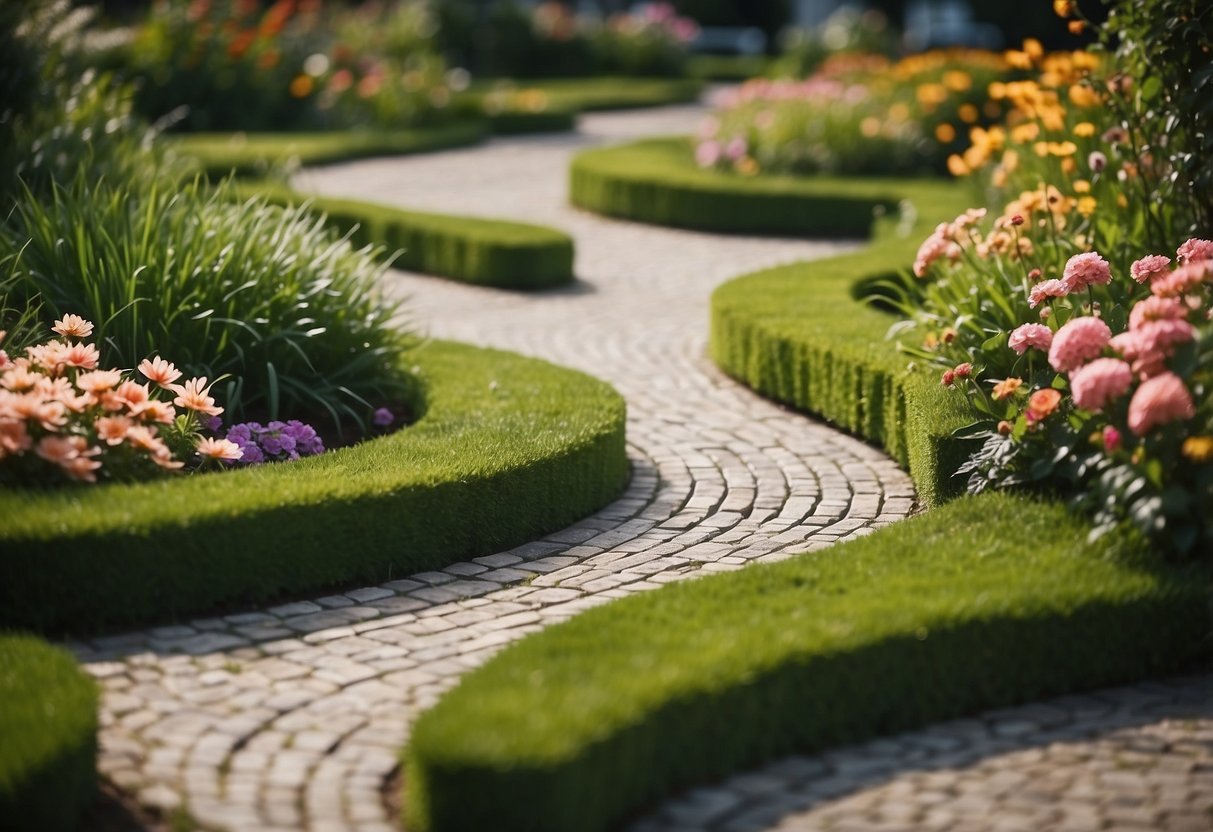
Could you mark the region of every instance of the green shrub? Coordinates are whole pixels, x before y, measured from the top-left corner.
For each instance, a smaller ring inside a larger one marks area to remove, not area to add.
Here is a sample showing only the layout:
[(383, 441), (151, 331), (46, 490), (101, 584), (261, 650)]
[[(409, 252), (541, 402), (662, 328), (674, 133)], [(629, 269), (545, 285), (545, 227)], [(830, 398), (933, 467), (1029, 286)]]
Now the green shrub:
[(597, 608), (515, 644), (469, 675), (415, 725), (405, 759), (406, 822), (416, 832), (490, 828), (498, 830), (607, 830), (650, 801), (791, 752), (806, 752), (1042, 697), (1190, 668), (1210, 656), (1208, 604), (1213, 597), (1213, 571), (1159, 566), (1133, 537), (1085, 544), (1088, 527), (1060, 505), (998, 495), (966, 499), (852, 542), (782, 563), (675, 585)]
[(285, 205), (307, 203), (325, 215), (327, 224), (360, 245), (375, 246), (390, 256), (395, 267), (482, 285), (515, 289), (541, 289), (572, 282), (574, 251), (572, 238), (562, 232), (528, 224), (408, 211), (370, 203), (319, 196), (309, 197), (269, 183), (250, 183), (239, 188), (238, 193), (257, 194), (274, 203)]
[(109, 181), (92, 182), (80, 175), (41, 202), (28, 195), (0, 227), (0, 259), (16, 263), (7, 306), (40, 302), (45, 315), (79, 314), (96, 324), (96, 338), (113, 364), (133, 368), (143, 359), (159, 353), (189, 373), (214, 378), (231, 375), (220, 389), (231, 417), (252, 412), (304, 414), (329, 413), (335, 422), (358, 422), (376, 406), (402, 397), (407, 383), (397, 361), (408, 340), (389, 323), (398, 310), (380, 300), (374, 285), (383, 272), (368, 251), (356, 251), (303, 209), (279, 209), (259, 200), (236, 202), (221, 190), (211, 195), (197, 182), (179, 189), (155, 188), (149, 191)]
[(386, 437), (287, 464), (264, 465), (210, 475), (60, 492), (0, 489), (0, 625), (77, 632), (201, 613), (219, 606), (252, 606), (290, 595), (354, 583), (379, 582), (509, 548), (564, 526), (602, 507), (618, 494), (628, 477), (624, 435), (625, 403), (610, 387), (585, 375), (515, 355), (442, 342), (428, 342), (404, 356), (423, 385), (410, 404), (417, 423)]
[(32, 637), (0, 633), (0, 817), (4, 818), (4, 828), (17, 832), (70, 832), (77, 829), (81, 812), (94, 798), (96, 787), (95, 769), (98, 693), (93, 681), (79, 669), (70, 654)]

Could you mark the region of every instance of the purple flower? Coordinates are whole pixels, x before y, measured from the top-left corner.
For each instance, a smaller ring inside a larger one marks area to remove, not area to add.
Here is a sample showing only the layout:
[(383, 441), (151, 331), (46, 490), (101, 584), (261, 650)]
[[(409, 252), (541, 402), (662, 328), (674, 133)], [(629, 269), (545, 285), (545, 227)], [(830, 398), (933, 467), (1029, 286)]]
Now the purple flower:
[(222, 419), (218, 416), (207, 415), (202, 420), (202, 425), (207, 432), (218, 433), (222, 427)]
[(392, 424), (395, 418), (393, 413), (387, 407), (381, 407), (374, 411), (372, 418), (372, 423), (378, 427), (386, 427)]

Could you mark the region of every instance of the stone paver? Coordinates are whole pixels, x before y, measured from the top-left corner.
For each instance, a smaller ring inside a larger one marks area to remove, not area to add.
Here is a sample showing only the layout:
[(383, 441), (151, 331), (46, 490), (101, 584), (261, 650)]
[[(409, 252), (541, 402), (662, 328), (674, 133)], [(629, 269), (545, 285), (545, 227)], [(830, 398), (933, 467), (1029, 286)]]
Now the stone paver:
[(628, 832), (836, 832), (892, 830), (949, 830), (953, 832), (1089, 832), (1096, 830), (1176, 832), (1207, 832), (1213, 828), (1213, 676), (1206, 675), (1060, 698), (1048, 702), (989, 713), (814, 756), (789, 757), (725, 782), (686, 793), (628, 827)]
[(415, 717), (466, 672), (512, 641), (599, 604), (689, 577), (785, 558), (887, 524), (911, 512), (916, 498), (908, 478), (880, 451), (761, 399), (720, 375), (704, 357), (708, 298), (713, 286), (745, 271), (842, 250), (847, 244), (714, 236), (607, 221), (565, 207), (567, 158), (578, 149), (601, 141), (692, 129), (701, 111), (679, 107), (585, 118), (579, 135), (498, 140), (485, 147), (391, 160), (373, 160), (305, 173), (300, 184), (311, 189), (427, 209), (511, 217), (564, 227), (577, 238), (577, 285), (544, 293), (502, 293), (404, 273), (392, 273), (389, 288), (409, 296), (410, 322), (430, 334), (515, 350), (585, 370), (612, 382), (628, 399), (632, 480), (625, 494), (589, 519), (512, 550), (369, 587), (70, 645), (104, 688), (99, 769), (150, 807), (183, 807), (206, 828), (237, 830), (384, 830), (392, 827), (381, 793)]

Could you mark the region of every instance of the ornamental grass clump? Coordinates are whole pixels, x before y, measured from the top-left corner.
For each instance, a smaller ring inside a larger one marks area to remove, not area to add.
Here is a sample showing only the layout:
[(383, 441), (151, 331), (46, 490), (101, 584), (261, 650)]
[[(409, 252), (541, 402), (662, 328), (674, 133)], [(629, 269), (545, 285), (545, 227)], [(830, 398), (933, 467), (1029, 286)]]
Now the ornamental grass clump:
[(117, 369), (100, 369), (100, 353), (96, 345), (83, 340), (94, 334), (94, 325), (78, 315), (66, 314), (51, 328), (61, 339), (26, 347), (23, 355), (13, 358), (0, 349), (0, 484), (45, 485), (71, 481), (93, 483), (103, 480), (139, 480), (216, 460), (237, 460), (242, 452), (232, 441), (201, 437), (201, 418), (221, 415), (205, 378), (193, 378), (176, 385), (183, 373), (158, 355), (141, 361), (137, 375)]
[(391, 323), (399, 306), (381, 299), (375, 285), (385, 269), (372, 249), (357, 250), (306, 208), (277, 208), (260, 199), (237, 201), (222, 189), (211, 191), (198, 181), (173, 190), (140, 188), (79, 175), (43, 200), (25, 198), (0, 225), (0, 265), (9, 270), (0, 306), (18, 309), (40, 304), (45, 314), (78, 313), (95, 322), (97, 340), (118, 365), (130, 367), (161, 350), (191, 375), (220, 379), (228, 409), (237, 417), (252, 413), (273, 419), (313, 414), (327, 416), (335, 426), (364, 425), (376, 402), (406, 400), (409, 382), (399, 359), (411, 340)]

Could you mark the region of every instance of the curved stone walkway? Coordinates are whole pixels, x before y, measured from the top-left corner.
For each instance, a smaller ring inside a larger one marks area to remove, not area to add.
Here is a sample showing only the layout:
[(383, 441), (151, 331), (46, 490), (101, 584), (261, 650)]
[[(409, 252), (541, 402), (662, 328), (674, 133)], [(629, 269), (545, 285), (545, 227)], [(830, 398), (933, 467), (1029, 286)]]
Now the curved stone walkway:
[(389, 287), (409, 296), (412, 322), (425, 332), (545, 357), (610, 380), (628, 399), (633, 481), (621, 499), (582, 522), (516, 549), (373, 587), (72, 645), (104, 687), (100, 769), (146, 805), (168, 810), (181, 806), (204, 828), (284, 830), (387, 830), (395, 827), (381, 793), (414, 718), (465, 672), (511, 641), (597, 604), (693, 575), (779, 559), (869, 531), (909, 514), (915, 498), (907, 477), (879, 451), (750, 394), (718, 373), (704, 357), (708, 297), (713, 286), (747, 270), (839, 251), (845, 244), (714, 236), (607, 221), (565, 207), (566, 160), (581, 146), (636, 135), (688, 132), (701, 114), (693, 106), (592, 117), (575, 136), (516, 138), (466, 150), (391, 160), (373, 160), (308, 172), (300, 177), (302, 187), (427, 209), (529, 220), (565, 228), (577, 238), (579, 283), (570, 288), (536, 295), (499, 292), (395, 272)]

